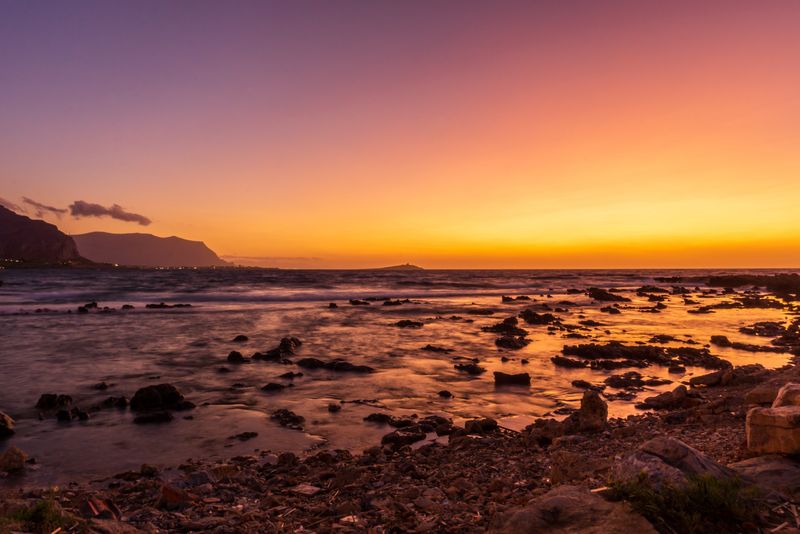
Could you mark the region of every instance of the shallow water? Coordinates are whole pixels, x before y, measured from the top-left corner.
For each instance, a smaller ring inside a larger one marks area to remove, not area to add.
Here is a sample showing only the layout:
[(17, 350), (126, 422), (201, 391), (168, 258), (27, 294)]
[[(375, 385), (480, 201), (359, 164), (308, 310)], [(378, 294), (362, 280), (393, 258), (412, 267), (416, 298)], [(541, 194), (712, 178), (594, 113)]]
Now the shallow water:
[[(1, 271), (0, 302), (0, 409), (17, 419), (17, 434), (0, 448), (16, 445), (35, 457), (39, 467), (25, 478), (27, 484), (102, 477), (147, 463), (166, 465), (192, 458), (222, 458), (261, 449), (298, 451), (321, 446), (358, 450), (377, 444), (389, 428), (362, 422), (365, 415), (382, 410), (396, 415), (439, 414), (458, 419), (490, 415), (509, 428), (519, 428), (560, 407), (577, 405), (583, 392), (570, 384), (577, 378), (599, 383), (612, 372), (555, 367), (549, 359), (566, 345), (599, 341), (647, 342), (654, 334), (668, 334), (706, 344), (711, 335), (724, 334), (734, 341), (765, 344), (769, 341), (738, 333), (738, 328), (759, 321), (788, 319), (780, 309), (722, 309), (708, 315), (689, 314), (681, 296), (669, 296), (662, 313), (643, 313), (654, 304), (631, 291), (658, 276), (701, 276), (708, 271), (414, 271), (121, 270), (37, 270)], [(86, 408), (112, 395), (132, 396), (139, 387), (165, 382), (175, 384), (198, 408), (177, 414), (173, 423), (157, 425), (134, 425), (130, 411), (106, 410), (94, 412), (88, 422), (58, 423), (52, 416), (41, 421), (34, 406), (41, 393), (71, 394), (75, 405)], [(493, 344), (497, 336), (480, 330), (530, 306), (538, 311), (545, 305), (569, 309), (555, 314), (569, 324), (590, 318), (604, 324), (584, 332), (590, 339), (565, 339), (562, 332), (549, 334), (546, 326), (524, 325), (533, 343), (518, 351), (501, 351)], [(273, 348), (286, 335), (298, 336), (304, 343), (296, 357), (340, 358), (377, 369), (368, 375), (301, 369), (293, 365), (257, 361), (237, 366), (226, 363), (227, 353), (237, 349), (246, 356)], [(636, 413), (633, 403), (708, 370), (689, 367), (685, 375), (670, 375), (664, 367), (637, 369), (644, 375), (671, 378), (675, 383), (639, 392), (637, 400), (609, 402), (612, 417)], [(584, 294), (567, 294), (567, 288), (620, 288), (632, 300), (619, 315), (607, 315)], [(712, 353), (739, 365), (757, 362), (775, 368), (789, 361), (785, 354), (747, 352), (712, 347)], [(281, 428), (268, 415), (283, 407), (306, 417), (305, 432)], [(531, 373), (531, 387), (494, 387), (492, 371)], [(412, 298), (402, 306), (349, 306), (347, 298)], [(459, 358), (478, 358), (488, 372), (473, 378), (453, 368)], [(267, 382), (291, 383), (277, 376), (289, 370), (305, 373), (282, 392), (269, 394), (259, 390)], [(107, 312), (66, 313), (92, 300), (116, 310)], [(144, 309), (146, 302), (192, 303), (190, 309)], [(405, 318), (424, 322), (422, 329), (398, 328), (392, 324)], [(692, 292), (691, 298), (710, 304), (729, 297)], [(502, 304), (501, 294), (529, 295), (534, 300)], [(242, 443), (229, 437), (245, 431), (259, 432), (258, 438)], [(449, 355), (421, 350), (428, 343), (455, 349)], [(345, 401), (339, 413), (328, 413), (327, 405)], [(113, 385), (106, 391), (95, 391), (91, 386), (102, 381)], [(244, 345), (230, 342), (239, 333), (250, 337)], [(447, 388), (456, 397), (444, 400), (436, 393)], [(119, 311), (121, 304), (134, 304), (135, 310)], [(220, 365), (231, 369), (231, 373), (218, 373)]]

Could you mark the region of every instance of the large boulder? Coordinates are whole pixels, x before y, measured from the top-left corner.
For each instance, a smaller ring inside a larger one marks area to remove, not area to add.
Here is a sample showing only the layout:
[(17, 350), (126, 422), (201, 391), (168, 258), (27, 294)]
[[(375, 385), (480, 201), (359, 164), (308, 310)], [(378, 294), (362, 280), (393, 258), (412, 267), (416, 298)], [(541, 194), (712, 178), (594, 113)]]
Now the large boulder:
[(608, 412), (608, 404), (600, 397), (599, 393), (593, 390), (585, 390), (582, 398), (580, 409), (569, 416), (563, 423), (565, 434), (570, 434), (580, 432), (593, 432), (602, 431), (607, 426)]
[(160, 384), (145, 387), (137, 390), (130, 402), (130, 406), (133, 411), (142, 412), (169, 410), (184, 410), (194, 408), (194, 404), (185, 400), (183, 395), (178, 391), (176, 387), (170, 384)]
[(753, 407), (748, 413), (746, 420), (746, 433), (748, 449), (752, 452), (760, 454), (793, 454), (800, 453), (800, 384), (792, 383), (786, 383), (778, 392), (770, 408)]
[(800, 497), (800, 461), (781, 455), (764, 455), (751, 458), (729, 465), (729, 467), (735, 471), (745, 479), (768, 491), (773, 491), (781, 494), (784, 498), (795, 501)]
[(632, 511), (628, 504), (617, 502), (609, 502), (583, 488), (575, 486), (559, 486), (530, 502), (526, 507), (500, 516), (497, 520), (497, 526), (489, 531), (498, 534), (536, 534), (545, 532), (555, 534), (599, 534), (633, 532), (640, 534), (656, 534), (656, 530), (646, 519)]
[(653, 409), (657, 410), (668, 409), (668, 410), (690, 408), (699, 405), (702, 401), (697, 392), (688, 390), (685, 385), (680, 385), (672, 391), (665, 392), (645, 399), (642, 403), (637, 404), (636, 407), (640, 409)]
[(645, 442), (640, 448), (617, 465), (613, 478), (618, 481), (624, 482), (637, 480), (644, 475), (655, 488), (663, 485), (678, 486), (685, 484), (689, 478), (702, 475), (710, 475), (716, 478), (728, 478), (736, 475), (734, 471), (717, 463), (702, 453), (679, 440), (664, 436), (660, 436)]
[(0, 412), (0, 439), (4, 439), (9, 437), (13, 435), (15, 431), (14, 430), (15, 423), (13, 419), (5, 413)]

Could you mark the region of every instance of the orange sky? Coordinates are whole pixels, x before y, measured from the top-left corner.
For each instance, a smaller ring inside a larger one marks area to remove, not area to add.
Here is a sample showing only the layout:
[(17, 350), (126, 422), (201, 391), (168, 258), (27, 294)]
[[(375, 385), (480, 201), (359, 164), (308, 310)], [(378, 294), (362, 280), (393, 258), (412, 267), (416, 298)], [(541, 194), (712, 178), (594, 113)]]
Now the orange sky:
[(409, 262), (428, 267), (800, 267), (800, 87), (800, 4), (793, 2), (603, 2), (541, 2), (343, 3), (333, 6), (300, 2), (294, 5), (198, 2), (191, 11), (180, 3), (80, 3), (76, 6), (13, 6), (0, 22), (0, 59), (5, 67), (0, 88), (0, 197), (19, 204), (23, 196), (60, 208), (80, 199), (108, 206), (116, 203), (153, 220), (149, 227), (105, 218), (45, 217), (67, 231), (147, 232), (203, 240), (221, 255), (262, 258), (256, 263), (288, 267), (357, 267)]

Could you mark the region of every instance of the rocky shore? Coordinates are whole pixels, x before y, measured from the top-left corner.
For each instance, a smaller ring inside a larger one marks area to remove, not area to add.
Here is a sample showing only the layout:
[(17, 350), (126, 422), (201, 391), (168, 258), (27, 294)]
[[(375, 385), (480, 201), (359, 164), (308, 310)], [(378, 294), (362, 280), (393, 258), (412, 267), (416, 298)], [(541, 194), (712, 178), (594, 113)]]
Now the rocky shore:
[[(793, 414), (796, 389), (789, 386), (778, 396), (785, 384), (800, 383), (800, 369), (795, 364), (776, 370), (734, 368), (726, 382), (677, 388), (669, 397), (650, 401), (658, 410), (624, 419), (607, 419), (605, 402), (592, 389), (586, 392), (580, 409), (561, 421), (543, 418), (521, 432), (506, 430), (490, 419), (468, 421), (462, 429), (441, 418), (421, 418), (406, 424), (384, 417), (386, 424), (397, 427), (377, 446), (356, 455), (341, 450), (310, 452), (303, 456), (265, 451), (219, 463), (192, 461), (164, 470), (149, 466), (89, 484), (70, 484), (60, 488), (6, 490), (0, 505), (0, 531), (5, 532), (371, 532), (628, 532), (797, 532), (800, 521), (796, 506), (800, 497), (800, 464), (788, 453), (800, 451), (784, 437), (800, 435), (800, 425), (755, 437), (746, 435), (747, 413), (769, 411), (773, 402), (789, 402)], [(25, 455), (12, 447), (0, 458), (0, 470), (25, 469)], [(434, 442), (402, 437), (415, 433), (442, 436)]]

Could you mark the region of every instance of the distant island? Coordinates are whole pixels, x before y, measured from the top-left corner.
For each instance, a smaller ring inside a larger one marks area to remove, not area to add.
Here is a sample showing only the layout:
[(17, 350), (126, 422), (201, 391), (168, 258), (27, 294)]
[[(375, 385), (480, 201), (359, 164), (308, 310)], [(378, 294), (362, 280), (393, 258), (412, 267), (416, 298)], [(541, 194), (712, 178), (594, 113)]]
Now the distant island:
[(173, 236), (169, 237), (160, 237), (149, 234), (137, 233), (117, 234), (102, 232), (93, 232), (72, 236), (82, 256), (94, 262), (140, 267), (224, 267), (232, 265), (223, 260), (201, 241), (192, 241)]
[(413, 271), (424, 270), (423, 268), (409, 263), (406, 264), (390, 266), (375, 269), (378, 270), (382, 270), (403, 271)]
[(89, 263), (81, 256), (74, 240), (62, 232), (54, 225), (41, 220), (35, 220), (16, 213), (0, 205), (0, 259), (4, 264), (10, 262), (19, 262), (32, 265), (72, 265)]

